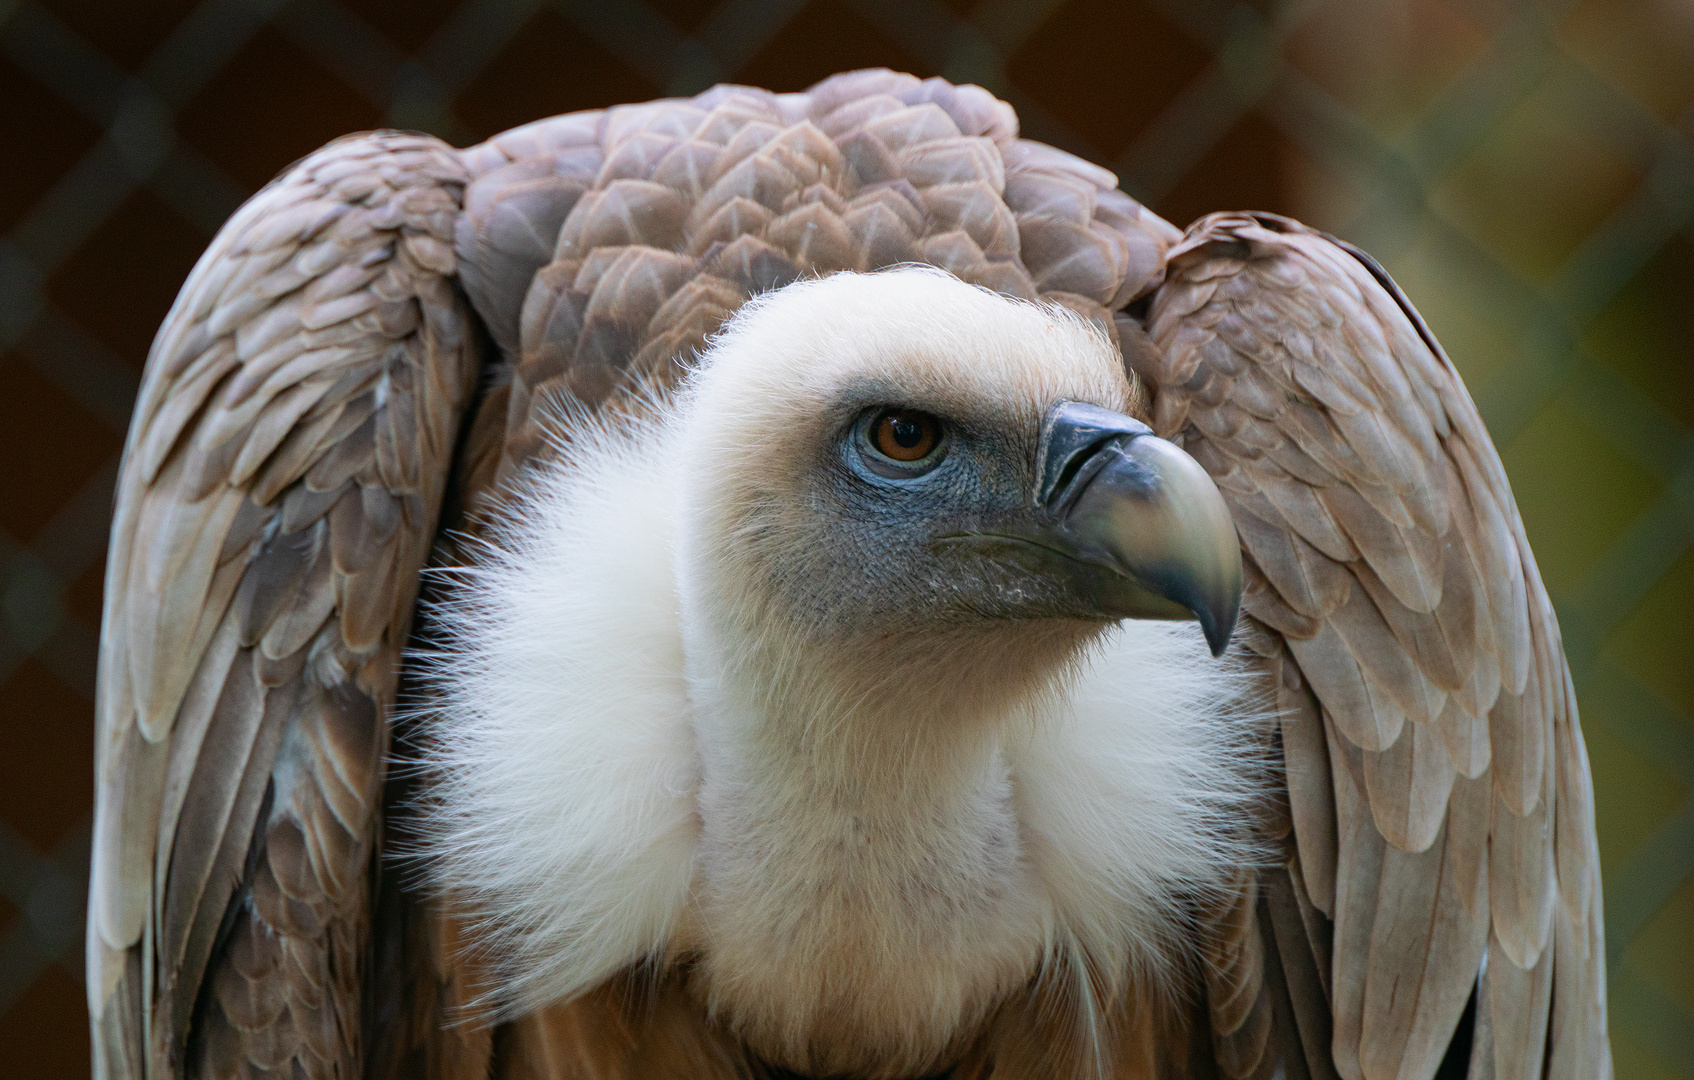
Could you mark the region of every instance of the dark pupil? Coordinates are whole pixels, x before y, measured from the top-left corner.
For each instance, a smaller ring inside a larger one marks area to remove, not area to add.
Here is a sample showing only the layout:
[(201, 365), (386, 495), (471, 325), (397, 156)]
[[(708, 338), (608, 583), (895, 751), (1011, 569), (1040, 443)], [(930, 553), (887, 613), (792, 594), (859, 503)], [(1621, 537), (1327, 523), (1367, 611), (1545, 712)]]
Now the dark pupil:
[(910, 449), (917, 446), (923, 440), (923, 430), (919, 424), (909, 419), (893, 418), (891, 425), (891, 433), (894, 440), (901, 448)]

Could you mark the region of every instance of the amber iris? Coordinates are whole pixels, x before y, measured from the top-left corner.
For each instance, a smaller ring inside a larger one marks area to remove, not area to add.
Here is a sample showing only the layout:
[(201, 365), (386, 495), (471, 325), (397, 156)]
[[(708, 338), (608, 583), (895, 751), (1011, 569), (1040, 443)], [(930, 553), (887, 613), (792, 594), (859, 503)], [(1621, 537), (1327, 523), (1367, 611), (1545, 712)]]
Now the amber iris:
[(935, 450), (940, 438), (940, 427), (934, 417), (918, 412), (906, 410), (890, 410), (879, 415), (873, 422), (871, 431), (873, 443), (878, 452), (895, 461), (906, 463), (917, 462)]

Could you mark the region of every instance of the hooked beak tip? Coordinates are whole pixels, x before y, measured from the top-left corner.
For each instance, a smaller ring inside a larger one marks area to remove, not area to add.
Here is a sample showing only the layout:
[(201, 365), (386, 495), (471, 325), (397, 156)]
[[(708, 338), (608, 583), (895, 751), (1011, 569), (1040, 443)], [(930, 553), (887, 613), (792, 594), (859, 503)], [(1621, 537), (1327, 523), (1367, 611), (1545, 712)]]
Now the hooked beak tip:
[(1192, 608), (1201, 627), (1213, 657), (1221, 657), (1230, 642), (1239, 612), (1239, 599), (1231, 602), (1214, 606), (1202, 604)]

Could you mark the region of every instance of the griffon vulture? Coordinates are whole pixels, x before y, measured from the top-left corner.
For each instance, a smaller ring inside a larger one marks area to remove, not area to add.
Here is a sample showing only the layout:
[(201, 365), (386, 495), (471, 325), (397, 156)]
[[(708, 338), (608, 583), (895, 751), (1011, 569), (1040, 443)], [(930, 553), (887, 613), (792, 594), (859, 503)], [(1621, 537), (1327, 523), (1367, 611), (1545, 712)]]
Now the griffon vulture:
[(1018, 135), (1013, 110), (980, 88), (865, 70), (789, 95), (741, 87), (540, 121), (461, 152), (427, 136), (382, 132), (339, 140), (289, 169), (230, 219), (192, 273), (154, 343), (124, 456), (107, 579), (98, 705), (98, 795), (86, 955), (97, 1075), (108, 1078), (1152, 1078), (1594, 1077), (1608, 1073), (1600, 890), (1589, 773), (1560, 636), (1499, 460), (1456, 373), (1402, 293), (1367, 256), (1272, 214), (1212, 214), (1181, 232), (1120, 193), (1108, 171)]

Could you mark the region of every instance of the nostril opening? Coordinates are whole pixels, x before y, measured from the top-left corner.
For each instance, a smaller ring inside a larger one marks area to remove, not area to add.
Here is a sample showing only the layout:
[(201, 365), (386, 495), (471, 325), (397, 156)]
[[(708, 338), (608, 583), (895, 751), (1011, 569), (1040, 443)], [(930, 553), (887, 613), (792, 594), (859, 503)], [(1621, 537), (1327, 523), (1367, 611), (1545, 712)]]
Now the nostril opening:
[(1082, 402), (1062, 401), (1051, 409), (1044, 424), (1038, 451), (1040, 477), (1035, 493), (1035, 504), (1054, 516), (1064, 513), (1067, 505), (1106, 462), (1108, 447), (1117, 447), (1121, 455), (1123, 445), (1138, 437), (1151, 434), (1151, 429), (1133, 418)]
[(1122, 436), (1115, 434), (1108, 434), (1097, 441), (1080, 448), (1065, 462), (1053, 483), (1047, 500), (1051, 509), (1058, 513), (1063, 504), (1071, 502), (1082, 485), (1076, 481), (1084, 469), (1092, 463), (1096, 467), (1089, 472), (1098, 472), (1099, 463), (1107, 444), (1117, 441)]
[(1092, 455), (1092, 447), (1088, 451), (1080, 452), (1072, 456), (1064, 465), (1054, 483), (1052, 494), (1055, 498), (1061, 493), (1066, 491), (1082, 467), (1085, 460)]

